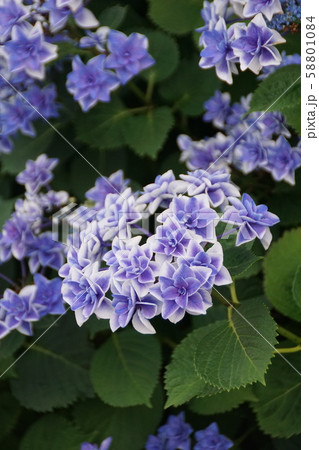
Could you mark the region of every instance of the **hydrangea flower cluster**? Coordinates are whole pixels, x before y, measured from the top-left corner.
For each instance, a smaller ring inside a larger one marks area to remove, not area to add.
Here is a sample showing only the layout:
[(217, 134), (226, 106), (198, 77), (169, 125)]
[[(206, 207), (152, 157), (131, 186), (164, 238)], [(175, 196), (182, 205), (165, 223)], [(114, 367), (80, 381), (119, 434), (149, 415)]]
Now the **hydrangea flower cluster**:
[(283, 13), (281, 14), (275, 14), (269, 24), (270, 27), (275, 29), (279, 31), (285, 31), (290, 28), (292, 31), (296, 31), (296, 24), (300, 23), (301, 17), (301, 0), (280, 0), (282, 5)]
[(178, 144), (182, 154), (181, 159), (186, 162), (188, 167), (193, 170), (203, 169), (207, 170), (220, 168), (227, 172), (232, 166), (246, 174), (258, 169), (269, 172), (276, 181), (285, 181), (290, 184), (295, 184), (295, 170), (301, 166), (300, 142), (296, 147), (292, 147), (287, 139), (292, 136), (287, 128), (284, 116), (280, 112), (254, 113), (247, 114), (249, 110), (249, 104), (251, 96), (243, 97), (239, 103), (231, 104), (230, 94), (216, 91), (215, 95), (203, 104), (206, 110), (203, 120), (212, 124), (223, 132), (219, 132), (213, 137), (194, 142), (188, 135), (179, 135)]
[[(10, 288), (6, 289), (0, 299), (0, 337), (4, 337), (13, 330), (17, 330), (23, 334), (32, 335), (32, 323), (41, 319), (46, 314), (63, 314), (65, 309), (61, 293), (62, 282), (56, 273), (63, 263), (65, 258), (63, 245), (52, 238), (50, 216), (69, 200), (68, 194), (64, 191), (56, 192), (50, 189), (49, 184), (53, 177), (52, 172), (58, 161), (42, 155), (35, 161), (28, 161), (26, 169), (17, 176), (17, 181), (25, 186), (26, 190), (25, 199), (19, 198), (15, 204), (15, 210), (10, 218), (6, 221), (0, 234), (0, 265), (13, 258), (19, 261), (21, 265), (21, 280), (16, 284), (0, 273), (0, 277), (10, 284)], [(28, 271), (33, 279), (33, 284), (26, 284), (29, 280)], [(54, 272), (54, 278), (51, 277)]]
[[(10, 153), (13, 147), (11, 138), (16, 136), (18, 131), (28, 136), (34, 137), (36, 133), (32, 124), (34, 120), (40, 117), (47, 119), (58, 117), (57, 91), (55, 84), (45, 85), (46, 73), (59, 71), (60, 60), (48, 68), (48, 64), (58, 58), (58, 44), (66, 41), (77, 47), (88, 49), (95, 47), (92, 54), (101, 53), (84, 62), (77, 54), (72, 60), (72, 71), (68, 74), (66, 84), (69, 91), (80, 105), (83, 111), (87, 111), (99, 101), (106, 102), (110, 101), (110, 93), (155, 62), (148, 52), (148, 39), (139, 33), (133, 33), (129, 36), (107, 27), (99, 27), (99, 23), (91, 11), (85, 7), (83, 0), (45, 0), (44, 2), (36, 0), (0, 0), (0, 86), (1, 90), (0, 103), (0, 153)], [(83, 29), (98, 28), (95, 32), (88, 31), (86, 36), (74, 36), (68, 25), (69, 18), (73, 18), (76, 25)]]
[[(14, 328), (28, 335), (32, 332), (30, 323), (47, 314), (64, 313), (60, 294), (74, 312), (77, 323), (81, 327), (94, 313), (98, 319), (109, 319), (112, 332), (131, 324), (138, 332), (146, 334), (156, 333), (150, 320), (157, 316), (174, 323), (181, 321), (186, 314), (196, 315), (203, 314), (212, 306), (211, 291), (213, 287), (232, 283), (231, 277), (223, 262), (223, 249), (219, 240), (229, 235), (216, 235), (217, 223), (226, 223), (237, 236), (236, 246), (258, 238), (267, 249), (271, 240), (270, 227), (279, 222), (278, 217), (268, 211), (266, 205), (257, 205), (249, 195), (241, 193), (231, 180), (229, 171), (222, 168), (207, 171), (195, 170), (176, 178), (171, 170), (159, 176), (140, 192), (133, 192), (120, 170), (108, 178), (98, 178), (94, 187), (86, 193), (90, 206), (82, 206), (66, 218), (71, 225), (67, 245), (63, 246), (49, 230), (54, 212), (68, 201), (68, 193), (51, 191), (49, 185), (57, 160), (41, 155), (34, 161), (28, 161), (26, 169), (17, 176), (17, 181), (26, 187), (25, 199), (17, 200), (14, 213), (4, 226), (0, 236), (0, 261), (3, 263), (13, 257), (21, 262), (22, 272), (21, 286), (14, 285), (6, 290), (0, 303), (0, 320), (2, 337)], [(26, 286), (26, 261), (35, 284)], [(49, 275), (56, 270), (63, 279), (62, 284), (60, 278), (45, 279), (45, 271)]]
[[(204, 1), (203, 9), (201, 14), (205, 25), (197, 30), (201, 34), (199, 42), (203, 49), (200, 54), (199, 66), (204, 69), (215, 67), (217, 76), (228, 84), (232, 84), (232, 74), (238, 74), (237, 63), (242, 71), (249, 69), (256, 74), (259, 74), (262, 68), (272, 65), (280, 65), (281, 57), (276, 45), (286, 42), (284, 38), (274, 29), (267, 25), (266, 20), (270, 21), (275, 14), (283, 13), (280, 0), (232, 0), (225, 2), (218, 0), (212, 2)], [(243, 20), (234, 22), (233, 17), (234, 15)]]

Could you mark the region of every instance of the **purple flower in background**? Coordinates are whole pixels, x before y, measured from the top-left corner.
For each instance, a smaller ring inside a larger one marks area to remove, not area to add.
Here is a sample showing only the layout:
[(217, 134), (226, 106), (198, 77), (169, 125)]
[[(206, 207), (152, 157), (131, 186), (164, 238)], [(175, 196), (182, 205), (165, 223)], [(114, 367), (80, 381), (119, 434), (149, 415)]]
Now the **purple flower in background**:
[(24, 71), (33, 78), (44, 79), (45, 73), (44, 65), (57, 58), (57, 46), (53, 44), (49, 43), (44, 40), (42, 27), (39, 21), (33, 27), (26, 23), (24, 27), (14, 26), (12, 32), (12, 39), (4, 44), (4, 47), (8, 58), (9, 66), (9, 71), (14, 72)]
[(202, 36), (201, 42), (204, 47), (200, 54), (201, 58), (199, 64), (200, 67), (205, 69), (213, 67), (216, 67), (216, 73), (219, 78), (232, 85), (232, 73), (238, 73), (234, 63), (237, 59), (232, 48), (231, 35), (231, 31), (227, 30), (225, 20), (221, 17), (213, 30), (204, 32)]
[(158, 283), (150, 288), (150, 293), (163, 302), (162, 317), (176, 323), (183, 319), (185, 312), (193, 315), (206, 314), (206, 310), (212, 305), (211, 297), (207, 290), (201, 288), (206, 284), (212, 272), (209, 267), (195, 266), (191, 267), (183, 263), (177, 268), (165, 261), (161, 269)]
[[(0, 155), (3, 154), (10, 154), (13, 148), (13, 144), (10, 138), (7, 136), (2, 135), (1, 137), (0, 135)], [(2, 122), (1, 113), (0, 116), (0, 130), (2, 130)]]
[(86, 31), (87, 36), (81, 38), (80, 41), (80, 48), (90, 48), (95, 47), (99, 52), (104, 53), (106, 49), (105, 48), (107, 37), (108, 34), (110, 30), (108, 26), (104, 26), (99, 28), (94, 32)]
[(261, 139), (261, 136), (257, 133), (252, 132), (245, 135), (234, 148), (233, 157), (233, 162), (235, 166), (239, 167), (244, 174), (248, 174), (257, 168), (267, 165), (267, 148), (270, 141)]
[(94, 106), (100, 101), (106, 102), (110, 101), (110, 93), (117, 88), (120, 84), (115, 74), (111, 71), (104, 69), (105, 57), (103, 54), (90, 59), (86, 65), (82, 62), (80, 57), (77, 54), (72, 61), (72, 71), (67, 76), (67, 81), (66, 85), (69, 92), (73, 95), (75, 100), (78, 101), (83, 111), (86, 112)]
[(42, 6), (41, 11), (49, 13), (50, 30), (54, 33), (62, 29), (66, 24), (70, 14), (73, 14), (74, 19), (77, 25), (82, 28), (93, 28), (98, 27), (99, 23), (91, 11), (86, 8), (82, 7), (83, 0), (46, 0)]
[(189, 424), (185, 422), (185, 417), (183, 412), (182, 412), (175, 416), (171, 414), (168, 419), (166, 424), (162, 426), (158, 429), (158, 433), (159, 437), (166, 440), (165, 450), (174, 450), (178, 449), (183, 450), (190, 450), (191, 444), (190, 436), (193, 430)]
[(61, 278), (56, 278), (49, 280), (40, 274), (34, 274), (34, 282), (36, 286), (36, 292), (34, 298), (34, 304), (38, 313), (40, 318), (47, 314), (64, 314), (65, 310), (62, 298), (61, 290), (62, 282)]
[(29, 16), (28, 12), (28, 8), (23, 5), (19, 0), (7, 0), (3, 3), (1, 3), (0, 10), (0, 42), (4, 42), (10, 35), (12, 28), (16, 25), (20, 26), (24, 24), (24, 20)]
[(141, 71), (153, 65), (156, 61), (148, 54), (148, 41), (147, 37), (139, 33), (133, 33), (127, 36), (123, 33), (115, 30), (110, 30), (108, 37), (107, 44), (110, 54), (106, 60), (106, 68), (115, 69), (118, 76), (122, 84), (124, 84), (130, 79)]
[(33, 118), (34, 111), (20, 96), (16, 96), (11, 102), (2, 102), (0, 110), (0, 122), (2, 130), (1, 131), (4, 136), (7, 135), (13, 134), (19, 130), (24, 134), (28, 136), (34, 137), (36, 133), (32, 125), (31, 121)]
[(205, 24), (205, 25), (195, 30), (198, 32), (202, 32), (207, 31), (214, 29), (215, 26), (219, 19), (219, 17), (216, 11), (215, 2), (204, 1), (203, 4), (203, 8), (201, 11), (201, 16)]
[(57, 105), (55, 102), (56, 96), (57, 94), (55, 85), (51, 83), (51, 85), (41, 88), (33, 84), (25, 94), (25, 98), (28, 100), (35, 110), (32, 109), (32, 118), (38, 118), (39, 114), (47, 118), (55, 118), (59, 116), (57, 109)]
[(6, 221), (2, 231), (2, 240), (5, 246), (10, 246), (12, 254), (16, 259), (21, 260), (24, 258), (27, 253), (29, 244), (33, 241), (34, 238), (29, 225), (20, 218), (15, 214), (13, 214), (10, 219)]
[(168, 170), (168, 171), (161, 175), (157, 176), (154, 182), (144, 187), (140, 197), (138, 199), (138, 203), (144, 203), (148, 204), (148, 209), (151, 214), (153, 214), (161, 204), (174, 196), (171, 189), (171, 183), (176, 179), (172, 170)]
[[(234, 103), (231, 107), (228, 115), (226, 119), (226, 123), (228, 127), (229, 126), (233, 127), (242, 123), (243, 116), (249, 111), (251, 98), (252, 96), (250, 93), (247, 97), (242, 96), (240, 102)], [(232, 131), (230, 128), (230, 132)]]
[(244, 8), (243, 13), (244, 17), (250, 17), (254, 16), (259, 13), (263, 13), (268, 20), (271, 20), (274, 14), (279, 14), (283, 13), (280, 0), (248, 0)]
[(42, 187), (47, 185), (52, 180), (53, 176), (51, 171), (54, 169), (58, 162), (58, 159), (54, 158), (48, 158), (46, 154), (42, 154), (34, 161), (29, 159), (26, 164), (26, 169), (17, 175), (16, 179), (19, 184), (25, 185), (27, 191), (31, 194), (38, 192)]
[(195, 437), (197, 442), (194, 447), (194, 450), (227, 450), (233, 447), (233, 442), (223, 435), (219, 433), (218, 427), (216, 423), (213, 423), (206, 428), (206, 429), (199, 431), (195, 433)]
[(111, 194), (118, 193), (122, 193), (125, 189), (130, 180), (124, 179), (124, 175), (122, 170), (117, 170), (119, 171), (115, 172), (108, 177), (98, 177), (95, 183), (95, 186), (85, 193), (86, 197), (87, 198), (95, 202), (96, 209), (103, 208), (105, 201), (106, 195)]
[(290, 133), (286, 127), (286, 122), (284, 116), (278, 111), (273, 112), (268, 112), (264, 114), (258, 122), (258, 127), (261, 131), (262, 137), (269, 139), (274, 135), (282, 135), (287, 137), (291, 137)]
[(237, 198), (228, 198), (233, 205), (227, 207), (221, 219), (221, 221), (239, 226), (239, 230), (237, 235), (236, 246), (240, 245), (253, 240), (257, 237), (261, 242), (265, 249), (267, 249), (271, 243), (272, 237), (269, 227), (273, 226), (279, 222), (279, 218), (274, 214), (268, 211), (268, 207), (265, 205), (256, 205), (253, 199), (248, 194), (244, 193), (241, 200)]
[(207, 152), (204, 139), (197, 142), (192, 140), (189, 136), (185, 135), (179, 135), (177, 139), (177, 143), (182, 153), (181, 157), (181, 161), (187, 161), (188, 166), (192, 169), (203, 168), (207, 168), (211, 164), (212, 160), (211, 155)]
[(28, 253), (30, 270), (33, 274), (38, 271), (40, 267), (50, 267), (58, 271), (62, 265), (64, 260), (63, 249), (64, 248), (62, 244), (53, 240), (51, 232), (45, 232), (35, 238), (29, 245)]
[(36, 290), (36, 286), (25, 286), (18, 294), (10, 289), (6, 289), (4, 292), (3, 297), (0, 301), (0, 337), (2, 337), (9, 333), (11, 330), (16, 329), (21, 333), (27, 335), (32, 335), (32, 328), (31, 323), (40, 319), (34, 303), (34, 299)]
[(256, 74), (258, 74), (263, 66), (278, 65), (281, 63), (281, 55), (274, 45), (286, 42), (277, 31), (268, 28), (261, 14), (257, 14), (247, 27), (248, 28), (238, 27), (235, 30), (235, 36), (236, 38), (232, 45), (234, 50), (235, 55), (239, 57), (241, 70), (245, 70), (248, 68)]
[(85, 442), (81, 444), (81, 446), (80, 450), (107, 450), (109, 449), (112, 442), (112, 438), (110, 437), (109, 437), (104, 440), (103, 441), (99, 447), (97, 444), (92, 444)]
[(281, 135), (268, 149), (268, 163), (265, 169), (270, 172), (276, 181), (280, 181), (284, 180), (290, 184), (295, 184), (295, 170), (300, 167), (301, 163), (300, 147), (292, 148), (287, 140)]
[(215, 95), (208, 100), (204, 104), (204, 108), (207, 110), (203, 117), (204, 121), (208, 122), (212, 121), (215, 127), (219, 128), (223, 128), (228, 115), (230, 111), (230, 93), (222, 93), (219, 91), (215, 91)]
[(158, 436), (150, 435), (149, 434), (148, 439), (145, 445), (145, 450), (164, 450), (166, 449), (165, 442), (166, 444), (166, 440), (164, 437)]
[(159, 222), (164, 223), (167, 218), (175, 217), (181, 225), (190, 230), (191, 230), (201, 237), (203, 241), (210, 242), (214, 242), (216, 239), (215, 228), (218, 221), (218, 215), (209, 205), (209, 201), (206, 195), (202, 194), (191, 198), (184, 196), (177, 197), (173, 199), (168, 209), (159, 215), (157, 219)]
[(220, 243), (216, 243), (206, 251), (195, 241), (191, 241), (184, 256), (178, 259), (178, 264), (185, 264), (191, 267), (207, 267), (211, 270), (211, 274), (203, 288), (210, 289), (215, 285), (219, 286), (232, 283), (232, 279), (227, 269), (223, 265), (223, 250)]
[(285, 51), (281, 52), (282, 61), (280, 65), (267, 66), (262, 69), (262, 73), (257, 77), (259, 80), (266, 79), (269, 75), (275, 71), (280, 67), (283, 67), (288, 65), (295, 64), (300, 65), (301, 63), (301, 56), (298, 54), (288, 55), (287, 56)]
[(159, 315), (161, 311), (161, 302), (151, 295), (139, 296), (130, 281), (125, 281), (120, 287), (119, 291), (114, 290), (113, 295), (112, 307), (115, 309), (110, 319), (110, 327), (113, 332), (119, 328), (125, 328), (131, 320), (134, 328), (139, 332), (143, 334), (151, 334), (155, 333), (155, 330), (148, 320), (151, 319), (157, 315)]
[(70, 305), (72, 310), (75, 312), (76, 321), (80, 327), (93, 313), (99, 318), (107, 319), (111, 317), (112, 310), (111, 303), (105, 296), (105, 293), (109, 290), (111, 274), (108, 270), (99, 270), (99, 263), (96, 262), (87, 266), (81, 270), (77, 266), (72, 266), (70, 269), (68, 278), (62, 283), (62, 294), (64, 301)]

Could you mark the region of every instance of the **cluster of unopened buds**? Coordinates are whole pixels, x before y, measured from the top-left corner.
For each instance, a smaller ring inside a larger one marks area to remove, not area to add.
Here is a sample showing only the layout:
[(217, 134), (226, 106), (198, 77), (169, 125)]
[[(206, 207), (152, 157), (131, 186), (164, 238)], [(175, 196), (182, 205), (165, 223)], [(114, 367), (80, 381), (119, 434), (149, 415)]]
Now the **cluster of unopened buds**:
[[(213, 287), (232, 283), (231, 277), (223, 262), (223, 250), (220, 240), (234, 234), (237, 246), (259, 239), (266, 249), (272, 240), (270, 227), (279, 222), (279, 217), (269, 212), (266, 205), (257, 205), (248, 194), (241, 195), (238, 188), (231, 180), (227, 168), (214, 167), (207, 171), (196, 170), (176, 178), (171, 170), (159, 176), (140, 192), (133, 192), (120, 170), (107, 178), (98, 178), (94, 187), (87, 192), (88, 205), (80, 207), (76, 213), (77, 221), (69, 218), (70, 230), (66, 245), (61, 244), (52, 229), (52, 217), (68, 200), (68, 193), (50, 191), (49, 183), (53, 177), (52, 170), (58, 161), (42, 155), (35, 161), (28, 161), (26, 169), (17, 176), (17, 181), (26, 187), (26, 198), (17, 200), (14, 214), (5, 224), (0, 235), (0, 260), (3, 264), (12, 257), (20, 261), (22, 270), (22, 289), (15, 283), (5, 291), (0, 302), (0, 329), (2, 337), (14, 329), (26, 334), (32, 334), (31, 324), (46, 314), (59, 314), (63, 312), (62, 298), (75, 313), (76, 321), (80, 326), (94, 314), (100, 319), (109, 319), (111, 331), (126, 327), (131, 321), (134, 328), (141, 333), (156, 333), (150, 319), (160, 315), (173, 323), (179, 322), (187, 313), (193, 315), (205, 314), (212, 305), (211, 291)], [(48, 279), (44, 276), (55, 271), (64, 279), (61, 286), (61, 278)], [(28, 277), (26, 261), (35, 283), (25, 286)], [(219, 236), (216, 232), (216, 225), (224, 229)]]
[[(66, 42), (79, 49), (93, 48), (93, 52), (99, 56), (92, 56), (92, 51), (87, 52), (90, 59), (84, 63), (78, 55), (74, 56), (72, 62), (72, 71), (67, 75), (66, 87), (80, 105), (83, 111), (87, 111), (99, 102), (109, 102), (111, 92), (127, 82), (141, 71), (153, 65), (156, 61), (148, 54), (148, 40), (143, 34), (133, 33), (128, 36), (121, 32), (104, 27), (99, 28), (99, 23), (91, 11), (83, 6), (83, 0), (47, 0), (43, 1), (0, 0), (0, 86), (1, 90), (0, 105), (0, 154), (12, 152), (13, 144), (11, 138), (16, 136), (18, 131), (28, 136), (35, 136), (35, 130), (31, 123), (40, 116), (46, 119), (58, 117), (58, 105), (56, 101), (56, 85), (43, 86), (48, 72), (52, 75), (60, 71), (59, 44)], [(84, 29), (96, 28), (95, 32), (88, 31), (80, 37), (75, 36), (67, 22), (71, 16), (77, 26)], [(55, 59), (56, 63), (46, 67)]]
[[(283, 16), (285, 22), (296, 19), (298, 11), (294, 9), (294, 14), (289, 18), (283, 8), (291, 8), (290, 2), (275, 0), (215, 0), (211, 2), (205, 0), (202, 15), (205, 25), (197, 30), (201, 34), (199, 42), (203, 48), (199, 65), (204, 69), (215, 67), (217, 76), (232, 85), (232, 74), (238, 74), (238, 63), (242, 71), (248, 69), (258, 75), (262, 68), (281, 64), (281, 56), (276, 46), (286, 41), (275, 28), (282, 29), (275, 25), (280, 22), (275, 18)], [(295, 8), (300, 10), (300, 1), (296, 1)], [(273, 29), (271, 22), (273, 18)]]

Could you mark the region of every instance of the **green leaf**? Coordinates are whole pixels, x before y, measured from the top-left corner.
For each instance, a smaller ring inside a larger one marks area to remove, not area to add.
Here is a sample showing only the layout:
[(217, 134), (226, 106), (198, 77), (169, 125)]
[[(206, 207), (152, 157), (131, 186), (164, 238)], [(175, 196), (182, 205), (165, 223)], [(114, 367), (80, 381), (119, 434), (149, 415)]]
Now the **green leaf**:
[(117, 29), (124, 20), (127, 13), (128, 7), (128, 5), (124, 6), (116, 5), (108, 7), (102, 11), (98, 18), (101, 26), (108, 26), (108, 27), (113, 29)]
[(151, 407), (151, 397), (158, 379), (161, 362), (160, 346), (155, 337), (142, 335), (133, 330), (126, 330), (119, 333), (113, 333), (110, 339), (103, 345), (99, 349), (95, 354), (92, 362), (91, 371), (92, 382), (96, 392), (104, 402), (110, 405), (118, 407), (123, 407), (139, 405), (144, 405)]
[(200, 14), (202, 3), (200, 0), (149, 0), (149, 16), (158, 26), (171, 33), (181, 35), (192, 31), (203, 24)]
[(0, 430), (0, 441), (13, 429), (17, 422), (20, 414), (21, 410), (20, 406), (14, 397), (13, 398), (9, 392), (1, 392), (0, 416), (0, 421), (1, 425)]
[(16, 200), (15, 198), (7, 199), (2, 199), (0, 196), (0, 209), (1, 213), (0, 220), (0, 227), (1, 229), (5, 222), (10, 217)]
[(54, 408), (65, 407), (72, 403), (79, 398), (87, 397), (93, 394), (87, 367), (92, 351), (85, 331), (76, 325), (73, 316), (61, 318), (57, 324), (46, 332), (38, 343), (33, 344), (16, 366), (17, 378), (10, 381), (12, 393), (24, 407), (38, 411), (50, 411)]
[(241, 404), (247, 401), (255, 401), (256, 399), (255, 395), (253, 394), (251, 386), (247, 386), (246, 388), (234, 389), (229, 392), (225, 391), (203, 398), (197, 398), (190, 401), (189, 407), (192, 411), (198, 414), (205, 415), (210, 415), (222, 413), (229, 411), (237, 407)]
[(124, 408), (114, 408), (103, 403), (96, 399), (84, 402), (75, 406), (73, 412), (74, 421), (82, 431), (92, 436), (91, 442), (100, 442), (108, 436), (112, 436), (112, 450), (121, 450), (125, 449), (134, 450), (139, 450), (143, 448), (149, 434), (155, 433), (161, 419), (163, 406), (163, 394), (161, 390), (157, 388), (154, 393), (152, 400), (153, 407), (151, 409), (144, 406), (139, 406)]
[(140, 156), (147, 156), (153, 159), (155, 159), (158, 153), (162, 147), (171, 128), (172, 128), (174, 121), (173, 115), (168, 107), (163, 106), (150, 111), (146, 114), (129, 117), (126, 122), (125, 132), (124, 137), (127, 144), (129, 146)]
[(300, 321), (300, 306), (294, 298), (293, 293), (293, 285), (296, 272), (300, 265), (301, 251), (301, 233), (300, 228), (286, 232), (279, 240), (272, 244), (271, 248), (267, 253), (264, 260), (265, 290), (267, 296), (274, 307), (283, 314), (295, 320)]
[(301, 95), (301, 83), (300, 79), (301, 71), (300, 65), (296, 65), (292, 64), (278, 69), (261, 82), (254, 93), (252, 98), (250, 112), (257, 111), (280, 111), (286, 116), (287, 122), (290, 125), (300, 134), (301, 125), (300, 122)]
[(72, 450), (79, 450), (81, 444), (84, 440), (84, 437), (81, 431), (71, 424), (65, 417), (55, 414), (50, 414), (42, 417), (34, 423), (31, 426), (23, 437), (20, 446), (20, 450), (39, 450), (44, 448), (47, 450), (59, 450), (63, 449)]
[(19, 332), (15, 331), (11, 331), (9, 335), (4, 338), (0, 340), (0, 360), (5, 359), (13, 355), (17, 349), (21, 346), (25, 339), (25, 336), (21, 335)]
[(192, 59), (182, 60), (177, 70), (165, 83), (161, 83), (159, 91), (164, 100), (174, 104), (174, 108), (177, 109), (187, 115), (192, 116), (200, 115), (204, 111), (203, 104), (209, 97), (213, 95), (215, 91), (219, 86), (220, 82), (214, 73), (209, 70), (206, 71), (198, 67), (198, 61), (197, 57)]
[(45, 153), (54, 138), (55, 132), (48, 124), (43, 124), (37, 127), (37, 137), (29, 137), (19, 134), (14, 140), (14, 151), (7, 155), (2, 155), (2, 160), (1, 160), (3, 172), (9, 173), (15, 175), (25, 168), (25, 164), (28, 159), (36, 159), (41, 153)]
[(300, 264), (295, 273), (292, 286), (292, 290), (293, 298), (298, 308), (301, 308), (301, 268)]
[(155, 60), (155, 65), (154, 65), (140, 74), (145, 79), (153, 78), (153, 82), (161, 81), (168, 78), (176, 70), (179, 60), (179, 50), (175, 39), (161, 31), (151, 31), (145, 33), (149, 40), (149, 53)]
[(178, 406), (188, 401), (194, 397), (201, 395), (204, 391), (206, 395), (218, 392), (218, 389), (207, 385), (204, 380), (197, 375), (193, 362), (195, 351), (198, 344), (210, 330), (211, 325), (209, 325), (195, 330), (179, 343), (179, 344), (174, 350), (171, 362), (166, 366), (165, 375), (165, 390), (166, 388), (168, 398), (165, 405), (166, 408), (173, 406)]
[[(249, 271), (248, 274), (252, 275), (251, 270), (254, 265), (263, 258), (255, 254), (251, 248), (252, 247), (252, 243), (245, 244), (237, 247), (235, 245), (236, 236), (230, 236), (229, 238), (224, 240), (222, 238), (221, 242), (224, 249), (224, 264), (227, 268), (234, 279), (241, 278), (245, 278), (246, 271)], [(258, 266), (255, 268), (258, 269)]]
[(276, 342), (276, 323), (271, 317), (267, 308), (260, 301), (248, 300), (242, 304), (238, 310), (233, 310), (229, 321), (219, 321), (212, 325), (209, 333), (198, 343), (195, 355), (195, 369), (200, 377), (206, 382), (220, 389), (229, 390), (247, 385), (257, 381), (264, 383), (264, 376), (274, 352), (273, 346)]
[[(300, 375), (284, 360), (278, 354), (276, 357), (266, 377), (266, 387), (256, 386), (255, 391), (258, 401), (252, 405), (257, 417), (258, 424), (262, 431), (274, 437), (288, 438), (293, 435), (300, 433), (301, 395), (300, 389), (301, 383)], [(300, 367), (300, 355), (293, 355), (285, 356), (298, 371)]]
[(75, 124), (76, 136), (78, 140), (92, 147), (102, 150), (106, 150), (121, 147), (124, 143), (123, 131), (124, 123), (127, 117), (128, 112), (125, 108), (123, 104), (118, 98), (114, 97), (110, 103), (106, 104), (99, 104), (86, 114), (81, 114), (78, 116)]

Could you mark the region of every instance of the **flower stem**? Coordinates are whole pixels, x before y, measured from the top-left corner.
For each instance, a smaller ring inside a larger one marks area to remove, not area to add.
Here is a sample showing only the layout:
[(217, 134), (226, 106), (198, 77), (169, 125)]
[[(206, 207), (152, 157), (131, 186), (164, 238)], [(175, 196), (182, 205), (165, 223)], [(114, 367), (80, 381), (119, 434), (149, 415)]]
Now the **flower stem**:
[(276, 351), (277, 352), (281, 354), (286, 353), (292, 353), (301, 351), (301, 345), (296, 345), (298, 346), (287, 348), (277, 348)]
[(142, 90), (133, 82), (131, 81), (128, 86), (129, 86), (131, 90), (143, 103), (147, 103), (146, 97)]
[(233, 283), (229, 286), (230, 290), (231, 297), (232, 301), (235, 306), (239, 306), (240, 304), (239, 299), (238, 299), (236, 290), (235, 286), (235, 282), (233, 280)]
[(1, 273), (0, 274), (0, 278), (1, 278), (9, 284), (15, 287), (16, 287), (16, 285), (10, 278), (5, 275)]
[(147, 103), (149, 104), (152, 98), (155, 82), (155, 76), (156, 78), (155, 72), (152, 72), (149, 77), (147, 88), (145, 96), (146, 102)]
[(298, 345), (300, 345), (301, 341), (301, 338), (295, 334), (284, 328), (285, 327), (278, 326), (277, 329), (278, 333), (282, 336), (285, 337), (291, 341)]

